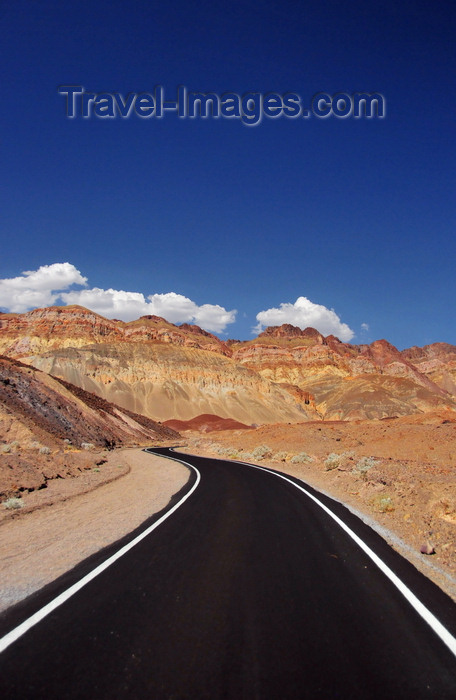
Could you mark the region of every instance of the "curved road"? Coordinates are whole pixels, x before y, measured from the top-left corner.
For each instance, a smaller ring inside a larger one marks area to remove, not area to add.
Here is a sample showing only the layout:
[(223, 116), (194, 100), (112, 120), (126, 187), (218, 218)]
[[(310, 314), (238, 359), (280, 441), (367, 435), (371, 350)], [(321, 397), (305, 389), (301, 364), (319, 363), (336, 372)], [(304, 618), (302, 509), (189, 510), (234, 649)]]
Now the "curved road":
[[(347, 509), (293, 478), (232, 462), (182, 455), (182, 459), (193, 466), (188, 484), (166, 509), (170, 516), (157, 515), (130, 536), (92, 557), (46, 588), (0, 616), (0, 634), (5, 648), (0, 655), (0, 698), (53, 698), (194, 700), (282, 700), (308, 698), (439, 698), (456, 698), (456, 606), (445, 594), (417, 571)], [(391, 580), (355, 541), (358, 536), (400, 583)], [(148, 528), (152, 531), (110, 565), (110, 558)], [(61, 604), (51, 602), (83, 578), (83, 586)], [(417, 612), (400, 589), (402, 585), (425, 606)], [(11, 633), (22, 622), (31, 628), (11, 644)], [(33, 615), (49, 604), (54, 609), (35, 625)], [(154, 453), (172, 456), (168, 449), (155, 449)], [(96, 575), (90, 573), (105, 562), (106, 568)], [(320, 504), (344, 522), (342, 527)]]

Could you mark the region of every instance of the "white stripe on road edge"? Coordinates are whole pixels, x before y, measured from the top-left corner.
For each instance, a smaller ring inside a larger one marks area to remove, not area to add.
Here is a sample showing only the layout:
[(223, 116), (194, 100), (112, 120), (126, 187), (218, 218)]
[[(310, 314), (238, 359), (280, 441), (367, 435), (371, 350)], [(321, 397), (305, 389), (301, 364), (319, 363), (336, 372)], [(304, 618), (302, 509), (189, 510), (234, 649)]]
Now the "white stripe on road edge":
[(256, 469), (265, 471), (288, 482), (303, 492), (319, 506), (349, 535), (377, 566), (390, 580), (416, 611), (429, 625), (456, 657), (456, 639), (440, 622), (433, 614), (398, 577), (368, 545), (335, 514), (325, 505), (304, 488), (285, 476), (269, 469), (248, 463), (235, 461), (236, 463), (251, 467)]
[(38, 611), (0, 639), (0, 653), (8, 647), (44, 618), (61, 605), (92, 580), (100, 574), (147, 536), (172, 514), (187, 500), (197, 487), (201, 478), (200, 472), (193, 466), (182, 460), (178, 461), (196, 471), (197, 477), (196, 482), (188, 493), (164, 515), (152, 525), (126, 545), (84, 577), (79, 581), (70, 587)]

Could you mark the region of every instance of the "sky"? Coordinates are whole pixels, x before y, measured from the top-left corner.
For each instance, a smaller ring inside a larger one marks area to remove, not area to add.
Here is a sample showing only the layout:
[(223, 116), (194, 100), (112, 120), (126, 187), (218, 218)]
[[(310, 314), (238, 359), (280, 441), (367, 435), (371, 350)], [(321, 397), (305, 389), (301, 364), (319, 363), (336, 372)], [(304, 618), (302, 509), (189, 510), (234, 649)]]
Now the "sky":
[[(440, 341), (456, 343), (455, 304), (455, 250), (456, 5), (452, 2), (397, 1), (359, 2), (284, 0), (259, 2), (206, 0), (166, 2), (6, 0), (0, 4), (2, 84), (0, 222), (0, 310), (20, 312), (47, 305), (80, 303), (108, 317), (130, 320), (151, 312), (175, 323), (193, 322), (225, 338), (249, 339), (267, 325), (310, 326), (356, 344), (385, 338), (401, 349)], [(236, 118), (181, 118), (169, 110), (162, 118), (131, 116), (67, 118), (65, 97), (57, 88), (70, 85), (82, 86), (89, 94), (152, 94), (158, 84), (168, 100), (174, 100), (179, 85), (191, 92), (277, 94), (295, 93), (307, 108), (315, 94), (380, 93), (387, 106), (383, 118), (266, 116), (255, 126)]]

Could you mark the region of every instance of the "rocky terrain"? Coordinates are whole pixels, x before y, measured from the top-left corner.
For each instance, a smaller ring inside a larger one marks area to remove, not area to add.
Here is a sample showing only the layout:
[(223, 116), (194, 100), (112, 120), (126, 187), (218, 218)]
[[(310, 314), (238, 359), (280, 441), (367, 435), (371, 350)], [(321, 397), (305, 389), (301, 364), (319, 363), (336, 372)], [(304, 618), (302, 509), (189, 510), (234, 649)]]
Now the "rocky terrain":
[(456, 347), (446, 343), (435, 343), (421, 347), (413, 347), (403, 351), (402, 356), (416, 367), (420, 372), (428, 377), (435, 383), (443, 389), (454, 396), (456, 395)]
[[(412, 351), (401, 352), (385, 340), (376, 341), (368, 345), (353, 345), (342, 342), (333, 336), (323, 337), (317, 330), (309, 328), (304, 330), (288, 325), (267, 328), (258, 338), (248, 342), (231, 344), (232, 357), (245, 366), (256, 371), (262, 376), (276, 382), (293, 384), (310, 393), (319, 416), (326, 420), (344, 420), (384, 418), (424, 412), (443, 406), (455, 407), (455, 397), (449, 382), (435, 381), (441, 378), (423, 371), (423, 365), (415, 365)], [(456, 359), (456, 347), (438, 343), (445, 346), (446, 352), (435, 352), (442, 368), (450, 358)]]
[(189, 420), (201, 414), (213, 414), (249, 425), (322, 419), (336, 420), (378, 419), (424, 413), (442, 408), (456, 409), (456, 347), (443, 343), (400, 351), (385, 340), (379, 340), (367, 345), (354, 345), (342, 342), (333, 336), (324, 337), (313, 328), (302, 329), (289, 325), (268, 328), (252, 341), (223, 341), (198, 327), (187, 324), (176, 326), (157, 316), (146, 316), (129, 323), (105, 319), (81, 306), (41, 308), (24, 314), (0, 314), (0, 353), (18, 359), (130, 410), (157, 420)]
[(134, 322), (109, 321), (81, 307), (53, 307), (24, 314), (0, 314), (0, 352), (23, 361), (137, 413), (159, 420), (178, 419), (187, 420), (205, 412), (251, 424), (273, 422), (277, 419), (287, 421), (303, 420), (316, 415), (306, 392), (298, 388), (275, 383), (232, 359), (231, 352), (224, 342), (195, 326), (185, 325), (178, 327), (156, 317), (145, 317)]
[(177, 439), (178, 434), (170, 428), (155, 422), (148, 418), (121, 408), (64, 381), (52, 377), (32, 367), (0, 355), (0, 497), (6, 499), (46, 488), (51, 480), (81, 475), (85, 470), (98, 470), (105, 460), (102, 453), (116, 447), (146, 444), (166, 444)]

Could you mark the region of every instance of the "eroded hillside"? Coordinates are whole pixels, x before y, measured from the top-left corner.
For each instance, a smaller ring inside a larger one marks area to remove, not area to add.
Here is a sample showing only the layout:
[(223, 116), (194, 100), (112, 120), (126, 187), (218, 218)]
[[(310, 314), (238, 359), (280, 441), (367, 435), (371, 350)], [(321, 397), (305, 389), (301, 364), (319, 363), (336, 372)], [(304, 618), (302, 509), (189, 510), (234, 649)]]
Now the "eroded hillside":
[(124, 446), (158, 444), (166, 444), (180, 437), (175, 431), (148, 418), (131, 412), (19, 362), (0, 356), (0, 494), (9, 495), (26, 490), (44, 489), (49, 479), (78, 475), (83, 469), (95, 468), (102, 449)]
[(269, 328), (251, 341), (223, 341), (198, 327), (187, 324), (177, 326), (155, 316), (146, 316), (130, 323), (105, 319), (81, 306), (41, 308), (24, 314), (0, 314), (0, 351), (135, 412), (160, 420), (189, 420), (201, 414), (210, 414), (239, 421), (248, 425), (280, 422), (297, 422), (313, 419), (335, 420), (375, 419), (424, 413), (442, 408), (456, 409), (456, 347), (443, 343), (400, 351), (384, 339), (361, 345), (345, 344), (333, 336), (325, 337), (313, 328), (301, 329), (287, 324)]

